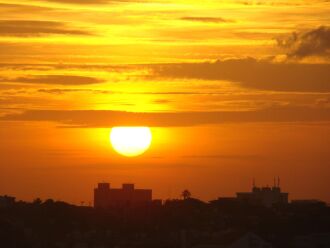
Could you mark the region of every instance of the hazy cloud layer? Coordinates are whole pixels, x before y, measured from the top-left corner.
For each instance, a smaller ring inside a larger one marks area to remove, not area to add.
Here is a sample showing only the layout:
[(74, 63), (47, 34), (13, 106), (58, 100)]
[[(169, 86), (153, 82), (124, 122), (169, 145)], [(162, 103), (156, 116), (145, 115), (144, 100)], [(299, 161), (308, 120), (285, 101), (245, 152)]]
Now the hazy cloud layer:
[(70, 4), (105, 4), (109, 2), (109, 0), (44, 0), (50, 2), (54, 2)]
[(232, 22), (232, 21), (219, 17), (199, 17), (185, 16), (187, 17), (182, 17), (181, 20), (189, 21), (200, 22), (218, 23)]
[(101, 83), (104, 81), (103, 80), (91, 77), (80, 76), (62, 75), (39, 75), (41, 76), (25, 77), (20, 77), (13, 79), (4, 78), (0, 78), (0, 82), (13, 83), (21, 83), (36, 84), (40, 84), (61, 85), (81, 85), (94, 84)]
[(36, 11), (39, 13), (43, 11), (47, 11), (54, 10), (51, 8), (38, 6), (21, 4), (16, 4), (0, 3), (0, 13), (6, 13), (4, 14), (13, 13), (17, 13), (19, 14), (23, 12), (29, 12)]
[(38, 92), (43, 93), (45, 93), (59, 95), (67, 93), (75, 93), (80, 92), (89, 93), (93, 93), (93, 90), (91, 89), (39, 89)]
[(265, 60), (260, 61), (250, 58), (248, 59), (242, 59), (223, 61), (219, 61), (212, 63), (191, 63), (173, 64), (157, 65), (153, 67), (154, 75), (162, 77), (175, 78), (199, 79), (208, 80), (226, 80), (240, 83), (244, 87), (262, 90), (278, 91), (315, 92), (330, 92), (330, 64), (303, 64), (281, 63), (273, 63)]
[(321, 27), (311, 30), (304, 32), (293, 32), (290, 36), (277, 39), (279, 46), (287, 50), (288, 56), (301, 58), (311, 56), (326, 56), (326, 57), (330, 55), (330, 27), (325, 26), (321, 26)]
[(109, 0), (46, 0), (44, 1), (53, 2), (69, 4), (105, 4), (109, 3), (124, 2), (143, 2), (143, 0)]
[[(95, 89), (63, 89), (57, 88), (55, 89), (39, 89), (38, 92), (52, 94), (62, 94), (76, 92), (83, 92), (99, 94), (115, 94), (136, 95), (211, 95), (224, 94), (221, 92), (211, 92), (213, 91), (207, 92), (187, 91), (164, 91), (160, 92), (146, 91), (126, 92), (122, 91), (99, 90)], [(0, 88), (1, 90), (1, 86), (0, 84)]]
[(90, 33), (82, 30), (71, 29), (67, 24), (63, 22), (49, 21), (45, 21), (33, 20), (35, 21), (27, 20), (0, 20), (0, 36), (36, 36), (48, 34), (54, 34), (77, 35), (90, 35)]
[(48, 121), (57, 122), (70, 127), (101, 127), (124, 126), (140, 126), (163, 127), (190, 126), (213, 124), (217, 124), (229, 122), (311, 122), (330, 121), (330, 108), (314, 108), (289, 106), (285, 107), (275, 107), (275, 106), (263, 110), (255, 111), (239, 111), (231, 112), (227, 111), (209, 112), (189, 112), (157, 113), (139, 113), (118, 111), (78, 110), (67, 111), (65, 110), (32, 110), (24, 112), (20, 114), (11, 114), (1, 117), (0, 120), (5, 121)]

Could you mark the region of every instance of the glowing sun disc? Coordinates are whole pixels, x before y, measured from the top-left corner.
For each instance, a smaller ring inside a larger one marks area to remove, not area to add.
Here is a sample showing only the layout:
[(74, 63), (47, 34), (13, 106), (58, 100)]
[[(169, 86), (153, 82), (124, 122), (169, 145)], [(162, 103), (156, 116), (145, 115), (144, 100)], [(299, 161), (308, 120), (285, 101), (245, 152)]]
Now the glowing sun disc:
[(115, 151), (120, 154), (125, 156), (130, 157), (138, 156), (142, 154), (149, 148), (151, 143), (152, 137), (151, 131), (149, 127), (112, 127), (110, 134), (110, 141)]

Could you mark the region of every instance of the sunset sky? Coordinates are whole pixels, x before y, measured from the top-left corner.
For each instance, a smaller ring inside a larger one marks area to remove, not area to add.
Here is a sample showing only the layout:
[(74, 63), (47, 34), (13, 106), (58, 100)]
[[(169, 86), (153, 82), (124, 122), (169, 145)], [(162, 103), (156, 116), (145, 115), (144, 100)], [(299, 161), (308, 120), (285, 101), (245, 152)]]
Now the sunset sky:
[[(330, 1), (324, 0), (158, 0), (0, 0), (0, 194), (8, 194), (24, 200), (52, 198), (78, 204), (92, 201), (92, 191), (98, 182), (109, 181), (114, 188), (126, 182), (136, 183), (136, 187), (153, 189), (154, 198), (177, 198), (182, 190), (189, 189), (194, 197), (206, 200), (233, 195), (238, 191), (249, 191), (254, 177), (258, 186), (272, 185), (274, 177), (280, 176), (283, 190), (290, 192), (290, 199), (316, 198), (330, 202)], [(129, 159), (115, 152), (108, 140), (111, 128), (117, 126), (149, 126), (153, 137), (150, 149), (140, 156)]]

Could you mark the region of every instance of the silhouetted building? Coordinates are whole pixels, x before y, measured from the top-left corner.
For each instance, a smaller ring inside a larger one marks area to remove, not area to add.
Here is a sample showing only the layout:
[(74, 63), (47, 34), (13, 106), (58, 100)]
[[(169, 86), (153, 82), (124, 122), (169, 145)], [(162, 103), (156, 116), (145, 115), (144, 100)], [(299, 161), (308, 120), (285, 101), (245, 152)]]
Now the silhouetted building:
[(94, 189), (94, 207), (99, 208), (115, 207), (130, 206), (134, 206), (147, 204), (152, 202), (152, 189), (135, 189), (134, 184), (123, 184), (121, 188), (111, 188), (109, 183), (99, 183), (97, 188)]
[(281, 192), (280, 184), (278, 178), (277, 184), (274, 179), (274, 186), (272, 187), (256, 187), (254, 182), (253, 185), (252, 192), (240, 192), (236, 193), (237, 195), (237, 199), (254, 205), (262, 205), (268, 207), (272, 207), (273, 205), (280, 204), (288, 204), (288, 197), (289, 193)]

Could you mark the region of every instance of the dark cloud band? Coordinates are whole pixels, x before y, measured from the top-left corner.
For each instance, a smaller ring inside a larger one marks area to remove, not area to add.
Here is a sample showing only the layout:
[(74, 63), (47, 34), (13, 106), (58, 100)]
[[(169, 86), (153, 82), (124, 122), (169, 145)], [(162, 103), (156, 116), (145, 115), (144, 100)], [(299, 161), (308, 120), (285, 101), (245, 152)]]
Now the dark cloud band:
[(116, 111), (78, 110), (66, 111), (68, 110), (31, 110), (18, 114), (10, 114), (0, 117), (1, 121), (48, 121), (60, 123), (68, 127), (98, 127), (127, 126), (173, 127), (205, 125), (226, 123), (231, 122), (235, 123), (254, 122), (319, 122), (330, 121), (330, 108), (295, 107), (291, 106), (281, 107), (276, 106), (256, 111), (236, 111), (232, 112), (228, 111), (208, 112), (192, 112), (154, 113), (143, 113)]
[(13, 83), (22, 83), (33, 84), (64, 85), (84, 85), (101, 83), (104, 81), (103, 80), (91, 77), (80, 76), (68, 75), (39, 75), (41, 76), (25, 77), (19, 77), (14, 79), (0, 78), (0, 82)]
[(330, 92), (330, 64), (309, 64), (287, 63), (275, 63), (265, 60), (260, 61), (250, 58), (246, 59), (239, 59), (233, 60), (202, 63), (190, 63), (176, 64), (156, 65), (153, 67), (154, 75), (162, 77), (174, 78), (200, 79), (205, 80), (225, 80), (239, 83), (241, 86), (261, 90), (297, 92)]

